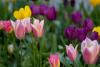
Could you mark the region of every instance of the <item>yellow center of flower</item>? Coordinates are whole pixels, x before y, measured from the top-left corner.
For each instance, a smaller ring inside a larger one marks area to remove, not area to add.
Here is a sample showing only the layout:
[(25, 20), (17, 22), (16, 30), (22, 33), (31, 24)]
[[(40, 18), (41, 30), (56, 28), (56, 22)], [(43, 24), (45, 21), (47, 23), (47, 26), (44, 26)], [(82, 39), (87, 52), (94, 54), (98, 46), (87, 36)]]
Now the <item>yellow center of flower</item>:
[(25, 8), (21, 8), (17, 11), (14, 11), (14, 17), (17, 19), (23, 19), (31, 16), (31, 10), (29, 6), (25, 6)]
[(96, 27), (94, 27), (93, 30), (93, 32), (97, 32), (100, 37), (100, 26)]
[(100, 0), (90, 0), (90, 4), (95, 7), (95, 6), (100, 5)]

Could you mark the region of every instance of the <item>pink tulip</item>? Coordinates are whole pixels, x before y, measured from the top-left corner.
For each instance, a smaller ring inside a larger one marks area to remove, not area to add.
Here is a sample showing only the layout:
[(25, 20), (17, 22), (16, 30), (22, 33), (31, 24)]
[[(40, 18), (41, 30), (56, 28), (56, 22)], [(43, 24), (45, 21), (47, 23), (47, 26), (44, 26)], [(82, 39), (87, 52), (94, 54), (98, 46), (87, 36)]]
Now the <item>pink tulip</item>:
[(54, 54), (50, 55), (50, 56), (48, 60), (49, 62), (51, 67), (60, 67), (60, 59), (58, 55), (59, 54)]
[(10, 31), (11, 33), (13, 29), (10, 21), (8, 19), (7, 21), (3, 21), (3, 26), (5, 31), (10, 33)]
[(26, 32), (29, 33), (30, 33), (32, 29), (31, 25), (30, 18), (26, 18), (20, 21), (23, 21), (21, 22), (25, 24)]
[(72, 62), (76, 59), (77, 55), (77, 48), (78, 46), (75, 47), (75, 49), (71, 43), (68, 47), (66, 44), (66, 52), (69, 58)]
[(4, 25), (3, 26), (3, 21), (0, 21), (0, 30), (3, 29)]
[(44, 32), (43, 25), (44, 27), (44, 20), (42, 20), (39, 24), (39, 20), (35, 19), (34, 18), (34, 23), (32, 25), (32, 30), (34, 34), (35, 37), (42, 37)]
[(83, 57), (83, 58), (85, 62), (85, 63), (90, 64), (95, 64), (98, 58), (99, 52), (100, 47), (97, 41), (98, 40), (94, 40), (92, 41), (88, 38), (87, 38), (84, 40), (83, 41), (81, 44), (81, 50)]
[(20, 40), (24, 38), (25, 36), (25, 25), (21, 20), (17, 20), (14, 22), (15, 21), (11, 21), (15, 34), (18, 40), (19, 38)]

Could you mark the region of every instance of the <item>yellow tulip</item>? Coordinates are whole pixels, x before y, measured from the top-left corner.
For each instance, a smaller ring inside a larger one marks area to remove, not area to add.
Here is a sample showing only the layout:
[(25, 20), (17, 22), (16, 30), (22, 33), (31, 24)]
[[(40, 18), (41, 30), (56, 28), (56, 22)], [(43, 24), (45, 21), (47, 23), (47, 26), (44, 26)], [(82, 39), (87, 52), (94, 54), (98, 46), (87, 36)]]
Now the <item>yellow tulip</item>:
[(95, 7), (95, 6), (100, 5), (100, 0), (90, 0), (90, 4)]
[(100, 37), (100, 26), (96, 27), (94, 27), (93, 30), (93, 32), (97, 32)]
[(21, 8), (17, 11), (14, 11), (14, 17), (17, 19), (22, 19), (27, 18), (31, 16), (31, 10), (29, 6), (25, 6), (25, 8)]

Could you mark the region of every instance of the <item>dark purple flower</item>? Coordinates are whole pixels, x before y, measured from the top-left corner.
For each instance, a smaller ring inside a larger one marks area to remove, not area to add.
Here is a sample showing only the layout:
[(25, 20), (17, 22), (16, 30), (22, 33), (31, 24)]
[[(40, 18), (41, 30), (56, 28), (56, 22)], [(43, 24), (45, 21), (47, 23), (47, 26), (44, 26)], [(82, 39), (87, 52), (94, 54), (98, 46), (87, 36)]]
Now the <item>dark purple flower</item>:
[(93, 40), (98, 40), (99, 38), (98, 33), (96, 32), (90, 32), (92, 33), (88, 36)]
[(80, 23), (82, 20), (82, 13), (80, 11), (76, 11), (72, 13), (71, 18), (74, 23)]
[(85, 29), (81, 28), (77, 28), (77, 38), (79, 41), (83, 41), (86, 37), (87, 33), (86, 33)]
[(31, 7), (32, 15), (34, 15), (40, 14), (39, 6), (37, 5), (31, 4), (30, 9)]
[(63, 3), (65, 7), (68, 5), (68, 0), (64, 0)]
[(85, 30), (86, 28), (87, 33), (88, 32), (92, 30), (94, 25), (92, 20), (90, 18), (86, 18), (88, 19), (85, 19), (82, 25)]
[(64, 33), (65, 37), (69, 39), (69, 40), (73, 40), (76, 39), (77, 34), (76, 27), (74, 26), (71, 26), (67, 27), (64, 31)]
[(75, 4), (75, 0), (71, 0), (71, 5), (73, 8)]
[(45, 12), (45, 16), (46, 16), (48, 20), (55, 20), (56, 18), (56, 11), (54, 7), (49, 7)]
[(49, 7), (47, 5), (43, 4), (41, 4), (40, 7), (40, 13), (41, 15), (45, 15), (46, 13), (46, 9), (47, 11)]

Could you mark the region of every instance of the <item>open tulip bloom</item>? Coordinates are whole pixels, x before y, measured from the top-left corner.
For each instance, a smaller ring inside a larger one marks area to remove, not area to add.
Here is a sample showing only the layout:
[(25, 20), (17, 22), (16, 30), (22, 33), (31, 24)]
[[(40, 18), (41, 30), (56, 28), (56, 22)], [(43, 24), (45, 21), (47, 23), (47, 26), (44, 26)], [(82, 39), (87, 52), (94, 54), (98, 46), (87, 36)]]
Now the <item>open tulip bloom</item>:
[(43, 25), (44, 27), (44, 20), (43, 20), (39, 22), (39, 20), (38, 19), (34, 19), (34, 23), (32, 25), (31, 23), (32, 29), (32, 31), (35, 37), (42, 37), (44, 32)]
[(92, 41), (88, 38), (86, 38), (81, 44), (81, 50), (83, 57), (84, 60), (86, 64), (95, 64), (98, 58), (99, 53), (100, 49), (100, 47), (97, 41), (98, 40), (94, 40)]
[(71, 43), (68, 47), (66, 44), (66, 52), (69, 58), (72, 62), (76, 59), (77, 55), (77, 47), (76, 45), (75, 49)]

